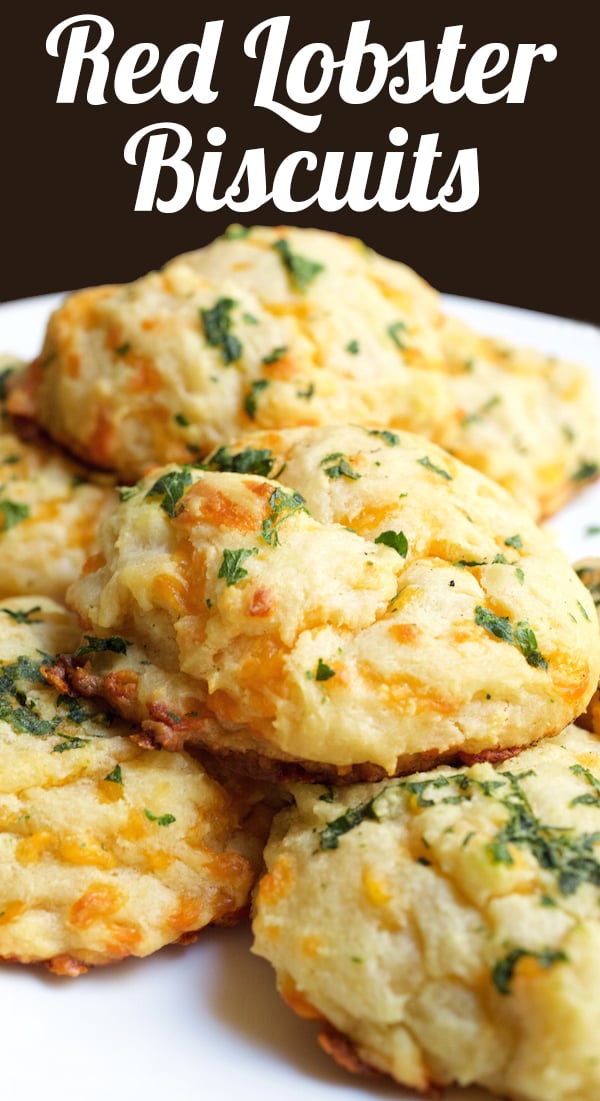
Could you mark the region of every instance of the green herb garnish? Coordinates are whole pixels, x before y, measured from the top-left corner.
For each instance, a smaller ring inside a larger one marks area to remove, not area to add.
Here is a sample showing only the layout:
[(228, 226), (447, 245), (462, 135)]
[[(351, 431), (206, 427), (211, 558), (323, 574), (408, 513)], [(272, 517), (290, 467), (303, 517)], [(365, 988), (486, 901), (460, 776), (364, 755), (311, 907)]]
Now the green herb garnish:
[[(372, 430), (367, 430), (369, 435), (380, 438), (389, 446), (398, 446), (401, 438), (395, 433), (388, 430), (370, 429)], [(405, 494), (401, 495), (405, 497)]]
[(295, 513), (302, 512), (308, 513), (305, 500), (298, 492), (288, 493), (280, 488), (276, 488), (269, 498), (270, 515), (263, 522), (261, 526), (261, 536), (269, 546), (279, 546), (279, 537), (278, 532), (282, 523)]
[(0, 610), (6, 614), (16, 622), (21, 624), (26, 623), (35, 623), (44, 621), (41, 618), (31, 619), (32, 616), (41, 611), (41, 606), (38, 605), (26, 610), (18, 610), (14, 611), (7, 608), (0, 608)]
[(598, 463), (587, 461), (583, 460), (576, 472), (571, 476), (573, 481), (584, 481), (595, 477), (598, 473)]
[(377, 544), (383, 544), (395, 550), (402, 558), (406, 558), (408, 547), (408, 542), (403, 532), (394, 532), (392, 529), (381, 533), (373, 540)]
[(76, 650), (73, 656), (78, 657), (84, 656), (90, 653), (105, 652), (105, 651), (123, 654), (127, 654), (127, 649), (130, 643), (120, 636), (112, 636), (105, 638), (101, 638), (85, 635), (87, 645), (83, 646)]
[(208, 459), (204, 469), (247, 474), (253, 474), (269, 478), (275, 462), (272, 451), (268, 449), (255, 449), (248, 447), (238, 453), (233, 453), (223, 446), (218, 449), (213, 456)]
[(586, 768), (578, 764), (571, 766), (570, 770), (575, 774), (584, 777), (593, 790), (590, 792), (586, 793), (571, 800), (570, 805), (590, 805), (600, 807), (600, 781)]
[(529, 665), (546, 670), (548, 664), (537, 648), (537, 640), (534, 632), (525, 621), (521, 621), (514, 628), (508, 617), (498, 616), (482, 606), (476, 606), (474, 616), (476, 624), (483, 628), (495, 637), (514, 646), (520, 650)]
[(161, 508), (166, 512), (169, 517), (174, 518), (182, 511), (183, 506), (180, 502), (186, 487), (192, 483), (192, 475), (189, 467), (183, 466), (178, 469), (167, 473), (160, 477), (146, 493), (146, 499), (158, 496), (162, 496)]
[(416, 461), (425, 468), (439, 475), (447, 480), (453, 480), (451, 475), (445, 470), (435, 465), (428, 456), (424, 456)]
[(231, 311), (237, 304), (233, 299), (226, 297), (220, 297), (212, 309), (200, 309), (200, 315), (207, 343), (212, 347), (217, 347), (221, 349), (221, 354), (224, 364), (228, 365), (238, 360), (242, 353), (242, 344), (231, 332), (232, 321), (231, 316)]
[(388, 334), (399, 349), (404, 350), (406, 346), (402, 338), (401, 334), (406, 333), (407, 329), (406, 322), (398, 321), (391, 324), (387, 327), (387, 332)]
[(324, 265), (292, 252), (286, 239), (281, 238), (272, 245), (273, 249), (277, 251), (296, 289), (301, 293), (305, 292), (310, 283), (324, 270)]
[(158, 816), (154, 815), (148, 808), (144, 808), (144, 813), (148, 820), (157, 824), (158, 826), (165, 827), (175, 822), (176, 818), (171, 814), (165, 814)]
[(30, 514), (30, 509), (28, 505), (4, 499), (0, 501), (0, 518), (2, 521), (0, 531), (7, 532), (21, 522), (27, 519)]
[(245, 238), (251, 233), (251, 227), (244, 226), (240, 224), (235, 223), (228, 226), (225, 231), (223, 236), (228, 240), (236, 240)]
[(121, 765), (117, 764), (109, 774), (107, 774), (104, 778), (105, 781), (113, 782), (119, 784), (123, 784), (122, 772)]
[(546, 948), (539, 952), (517, 947), (510, 951), (507, 956), (497, 962), (494, 966), (492, 972), (492, 980), (496, 988), (501, 995), (510, 995), (510, 986), (516, 966), (521, 959), (525, 957), (536, 959), (542, 968), (547, 969), (559, 962), (568, 962), (568, 957), (563, 951)]
[(222, 562), (218, 574), (218, 578), (224, 578), (228, 587), (237, 583), (248, 575), (248, 571), (240, 564), (249, 557), (258, 553), (258, 548), (249, 549), (245, 548), (236, 549), (236, 550), (224, 549)]
[(244, 410), (250, 419), (254, 421), (257, 410), (257, 395), (269, 385), (269, 380), (265, 379), (260, 379), (252, 382), (250, 391), (246, 396), (244, 400)]
[(279, 361), (288, 351), (288, 346), (281, 346), (273, 349), (272, 352), (262, 358), (262, 363), (265, 365), (270, 365)]
[[(331, 453), (322, 460), (320, 464), (324, 469), (324, 473), (331, 479), (336, 479), (342, 476), (354, 480), (361, 478), (361, 474), (354, 470), (345, 456), (341, 453)], [(331, 465), (326, 466), (327, 462)]]

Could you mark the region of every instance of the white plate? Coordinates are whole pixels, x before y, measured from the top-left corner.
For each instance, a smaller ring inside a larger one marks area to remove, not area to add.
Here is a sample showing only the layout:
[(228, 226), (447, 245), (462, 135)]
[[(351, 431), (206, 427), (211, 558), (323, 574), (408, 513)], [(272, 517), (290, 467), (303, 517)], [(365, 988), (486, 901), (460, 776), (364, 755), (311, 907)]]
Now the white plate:
[[(346, 1074), (321, 1053), (315, 1042), (316, 1027), (295, 1018), (276, 995), (270, 966), (249, 953), (250, 935), (247, 928), (204, 931), (196, 945), (186, 949), (168, 948), (145, 961), (132, 961), (91, 973), (76, 981), (50, 976), (45, 970), (6, 964), (0, 968), (1, 1083), (4, 1097), (37, 1101), (42, 1092), (47, 1101), (127, 1101), (196, 1101), (200, 1098), (242, 1098), (246, 1101), (368, 1101), (382, 1098), (414, 1100), (392, 1083), (367, 1083)], [(446, 308), (483, 331), (589, 364), (600, 378), (600, 332), (592, 327), (556, 317), (445, 295)], [(52, 295), (0, 305), (0, 350), (31, 358), (39, 349), (46, 318), (62, 296)], [(571, 558), (600, 553), (600, 534), (588, 536), (587, 527), (600, 525), (600, 484), (594, 485), (567, 507), (550, 525)], [(483, 1101), (490, 1096), (477, 1090), (449, 1090), (445, 1101)]]

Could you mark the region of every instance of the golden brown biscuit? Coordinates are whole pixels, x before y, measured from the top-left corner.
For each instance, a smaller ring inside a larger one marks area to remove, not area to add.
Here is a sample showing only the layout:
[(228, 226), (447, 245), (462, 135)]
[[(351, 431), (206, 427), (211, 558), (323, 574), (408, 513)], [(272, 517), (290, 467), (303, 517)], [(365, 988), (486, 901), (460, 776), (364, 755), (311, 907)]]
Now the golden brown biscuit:
[(144, 956), (169, 943), (190, 938), (209, 922), (231, 922), (247, 903), (249, 891), (260, 864), (261, 841), (240, 823), (258, 796), (251, 789), (242, 797), (236, 788), (234, 798), (188, 755), (140, 749), (131, 738), (132, 727), (97, 707), (60, 694), (43, 680), (40, 670), (57, 650), (74, 645), (78, 630), (71, 614), (44, 596), (0, 601), (0, 957), (25, 963), (44, 962), (59, 974), (77, 975), (93, 965), (115, 962), (130, 955)]
[(343, 1066), (384, 1072), (403, 1085), (424, 1092), (453, 1083), (481, 1085), (517, 1101), (595, 1101), (600, 1095), (598, 1040), (600, 1013), (600, 750), (597, 739), (574, 727), (495, 770), (489, 763), (458, 770), (444, 767), (394, 782), (335, 790), (303, 784), (292, 788), (297, 806), (277, 816), (265, 854), (268, 871), (256, 891), (253, 950), (272, 963), (283, 998), (299, 1015), (323, 1021), (322, 1044)]
[(26, 384), (11, 395), (11, 410), (35, 416), (54, 438), (84, 460), (117, 472), (124, 481), (136, 480), (150, 465), (190, 461), (247, 429), (357, 422), (420, 432), (505, 485), (535, 513), (547, 515), (599, 471), (600, 451), (597, 402), (587, 373), (574, 365), (532, 353), (518, 352), (482, 338), (443, 317), (438, 295), (407, 267), (377, 255), (357, 240), (321, 231), (281, 227), (235, 230), (125, 287), (98, 287), (72, 294), (50, 319), (41, 356), (32, 364)]
[(103, 529), (101, 553), (68, 596), (90, 636), (120, 636), (128, 645), (92, 653), (88, 642), (62, 672), (77, 690), (105, 696), (118, 711), (140, 722), (149, 737), (175, 748), (190, 740), (241, 760), (245, 768), (267, 767), (276, 774), (370, 779), (480, 753), (507, 753), (562, 729), (585, 708), (598, 677), (600, 646), (591, 599), (564, 557), (504, 490), (419, 437), (357, 426), (262, 433), (240, 452), (222, 451), (211, 462), (225, 470), (209, 471), (176, 466), (157, 470), (130, 491)]
[(436, 442), (500, 483), (535, 514), (546, 517), (559, 509), (567, 500), (597, 477), (600, 469), (600, 436), (598, 402), (591, 375), (571, 363), (533, 350), (516, 347), (505, 341), (482, 337), (454, 318), (444, 318), (441, 335), (455, 405), (453, 415), (446, 420), (436, 438)]
[(99, 523), (117, 500), (109, 475), (99, 478), (65, 455), (39, 433), (22, 439), (5, 410), (5, 401), (11, 379), (19, 376), (23, 365), (9, 356), (0, 358), (0, 597), (28, 593), (44, 594), (56, 599), (63, 598), (67, 588), (79, 575), (83, 564), (93, 549)]

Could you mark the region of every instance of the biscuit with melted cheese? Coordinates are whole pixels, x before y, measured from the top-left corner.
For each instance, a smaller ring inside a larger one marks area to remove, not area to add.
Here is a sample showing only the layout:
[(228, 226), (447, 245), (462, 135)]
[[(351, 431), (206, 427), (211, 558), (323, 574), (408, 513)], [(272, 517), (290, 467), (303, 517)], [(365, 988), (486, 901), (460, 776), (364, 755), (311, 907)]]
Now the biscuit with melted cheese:
[(131, 726), (95, 705), (69, 698), (44, 681), (41, 670), (57, 651), (74, 645), (79, 631), (70, 612), (42, 596), (0, 601), (0, 958), (28, 963), (43, 962), (59, 974), (76, 975), (93, 965), (115, 962), (129, 956), (145, 956), (169, 943), (192, 938), (208, 922), (231, 922), (247, 904), (249, 891), (260, 864), (261, 843), (239, 820), (252, 812), (253, 790), (235, 798), (188, 755), (141, 749), (133, 740)]
[(597, 739), (574, 727), (495, 769), (487, 762), (464, 769), (440, 768), (392, 782), (337, 789), (299, 784), (292, 789), (296, 805), (276, 817), (266, 852), (267, 875), (260, 881), (255, 902), (254, 951), (274, 965), (280, 994), (299, 1016), (321, 1020), (321, 1045), (347, 1068), (384, 1072), (409, 1089), (430, 1093), (437, 1087), (478, 1084), (516, 1101), (595, 1101), (600, 1095), (598, 1036), (600, 1021), (600, 750)]
[(68, 586), (79, 576), (84, 563), (93, 549), (99, 523), (117, 500), (110, 476), (99, 477), (65, 455), (39, 434), (22, 438), (5, 409), (5, 400), (10, 380), (19, 376), (22, 365), (10, 357), (0, 357), (0, 597), (30, 593), (44, 594), (55, 599), (63, 599)]
[(316, 230), (264, 226), (241, 232), (239, 227), (205, 248), (184, 255), (127, 286), (96, 287), (71, 295), (51, 317), (41, 355), (31, 366), (26, 383), (11, 394), (11, 410), (36, 417), (53, 438), (86, 461), (117, 472), (122, 481), (136, 480), (150, 465), (191, 461), (239, 432), (251, 429), (356, 422), (420, 432), (505, 485), (536, 514), (548, 514), (597, 473), (600, 455), (597, 402), (587, 372), (571, 364), (485, 340), (443, 316), (439, 296), (407, 266), (381, 257), (357, 240)]
[(149, 737), (175, 748), (193, 740), (246, 766), (275, 765), (275, 775), (370, 779), (480, 753), (504, 754), (559, 731), (585, 709), (598, 678), (600, 647), (591, 598), (563, 555), (504, 490), (418, 436), (356, 426), (260, 434), (241, 450), (220, 450), (205, 470), (174, 466), (154, 471), (125, 497), (103, 528), (100, 553), (68, 594), (90, 637), (118, 635), (129, 642), (121, 653), (85, 651), (65, 665), (64, 674), (76, 690), (105, 696), (114, 708), (142, 725)]

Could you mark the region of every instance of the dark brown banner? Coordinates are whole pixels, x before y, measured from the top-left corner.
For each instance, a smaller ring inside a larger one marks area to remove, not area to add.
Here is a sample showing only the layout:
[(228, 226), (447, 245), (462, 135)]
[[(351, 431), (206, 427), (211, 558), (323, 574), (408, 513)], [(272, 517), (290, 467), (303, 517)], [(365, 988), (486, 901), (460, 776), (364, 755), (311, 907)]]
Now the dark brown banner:
[(311, 225), (357, 236), (382, 253), (410, 264), (440, 290), (600, 322), (598, 279), (593, 274), (598, 243), (595, 51), (587, 4), (577, 0), (566, 7), (537, 3), (420, 3), (327, 5), (311, 3), (296, 10), (246, 6), (242, 17), (222, 5), (171, 3), (159, 9), (143, 4), (45, 4), (42, 10), (23, 5), (11, 13), (3, 39), (0, 72), (4, 120), (1, 184), (3, 225), (0, 300), (129, 279), (219, 235), (230, 222)]

